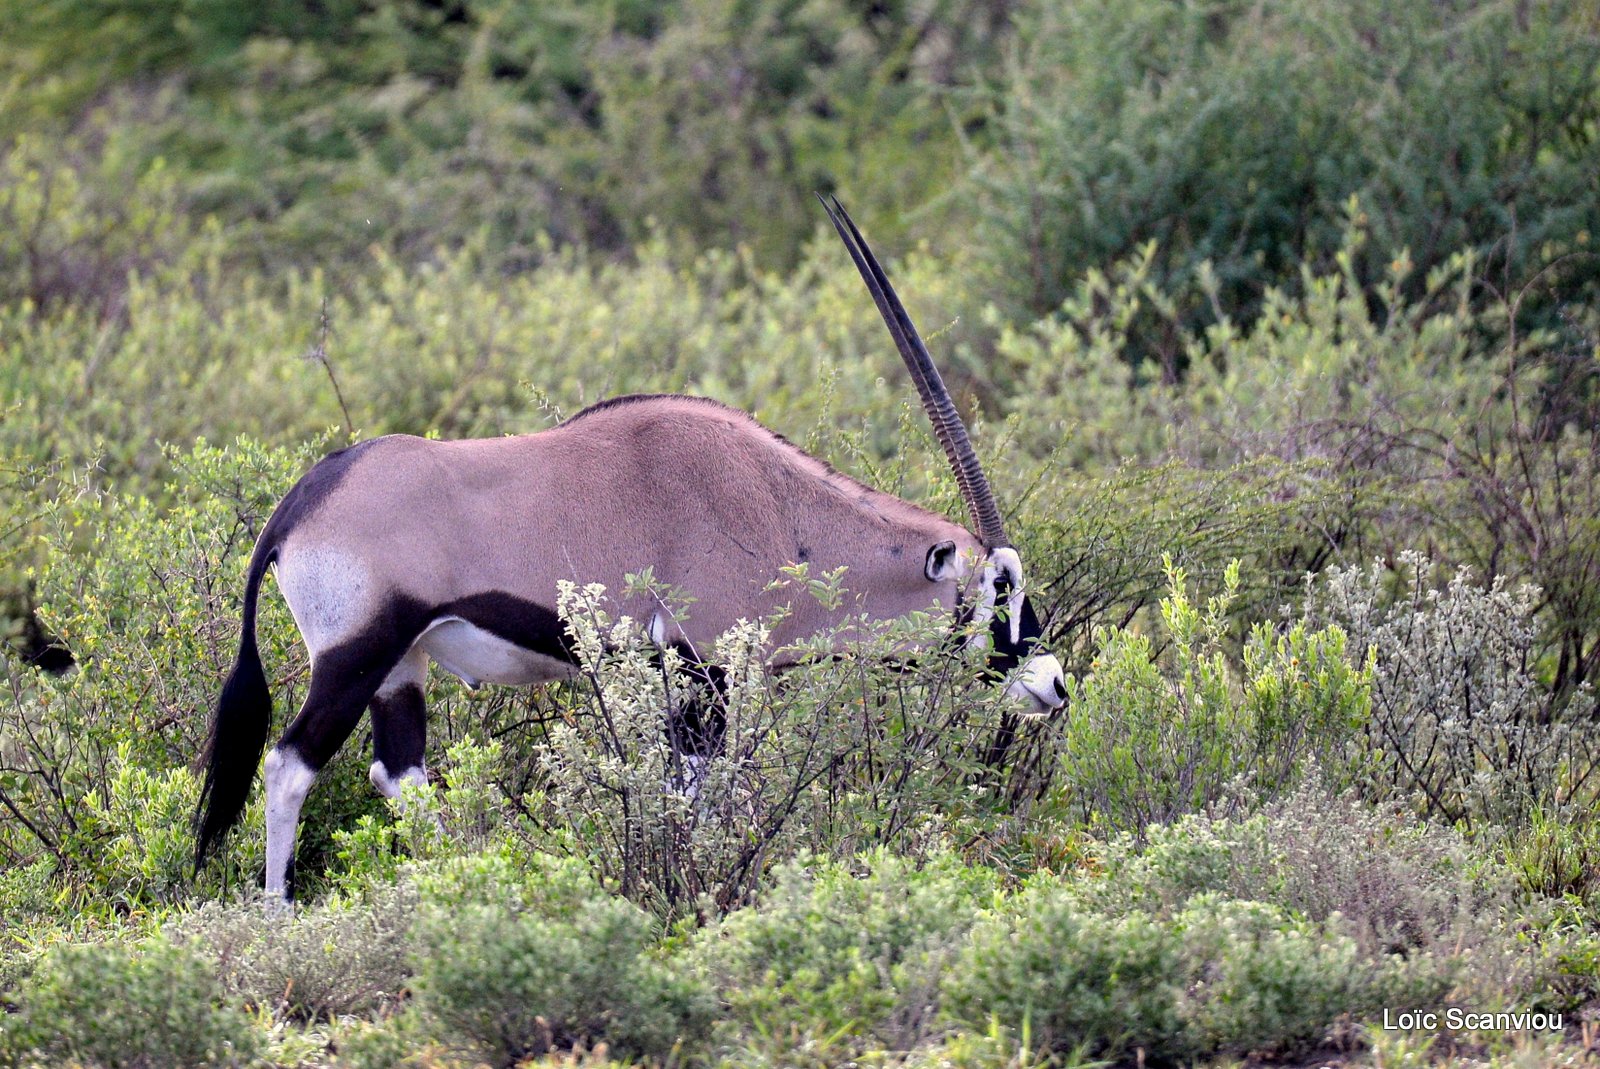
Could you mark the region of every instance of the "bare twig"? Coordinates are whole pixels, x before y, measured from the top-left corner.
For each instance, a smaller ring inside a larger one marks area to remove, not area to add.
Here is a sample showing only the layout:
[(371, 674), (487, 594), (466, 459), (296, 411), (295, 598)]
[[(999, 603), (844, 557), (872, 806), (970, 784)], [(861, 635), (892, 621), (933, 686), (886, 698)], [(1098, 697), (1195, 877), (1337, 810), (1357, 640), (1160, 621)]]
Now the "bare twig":
[(317, 343), (304, 354), (306, 360), (320, 364), (324, 369), (330, 381), (343, 416), (347, 435), (353, 437), (355, 433), (353, 422), (328, 354), (327, 343), (331, 330), (331, 323), (326, 296), (324, 297), (319, 315), (319, 329)]

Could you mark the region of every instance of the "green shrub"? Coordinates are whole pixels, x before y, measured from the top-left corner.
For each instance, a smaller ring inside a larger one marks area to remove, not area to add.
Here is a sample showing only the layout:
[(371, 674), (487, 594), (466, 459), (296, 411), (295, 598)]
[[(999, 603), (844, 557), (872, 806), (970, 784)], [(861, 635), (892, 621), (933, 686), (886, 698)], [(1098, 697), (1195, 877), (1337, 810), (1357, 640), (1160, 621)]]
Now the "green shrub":
[(393, 883), (403, 880), (407, 862), (472, 855), (503, 843), (521, 816), (510, 803), (498, 777), (504, 770), (503, 747), (497, 738), (483, 744), (466, 737), (447, 747), (443, 762), (431, 769), (443, 779), (443, 790), (436, 790), (433, 784), (403, 784), (401, 798), (387, 801), (391, 819), (364, 813), (352, 827), (332, 832), (338, 863), (332, 873), (335, 886), (343, 896), (360, 902), (375, 894), (381, 897), (391, 893)]
[(1085, 911), (1068, 887), (1040, 880), (1008, 901), (999, 912), (973, 929), (970, 946), (950, 970), (943, 988), (947, 1011), (970, 1028), (981, 1029), (992, 1016), (1019, 1035), (1025, 1027), (1042, 1048), (1068, 1051), (1080, 1045), (1092, 1053), (1114, 1055), (1140, 1048), (1157, 1057), (1183, 1051), (1179, 998), (1182, 992), (1181, 943), (1172, 929), (1151, 916), (1136, 913), (1114, 918)]
[[(998, 279), (1038, 314), (1054, 309), (1080, 273), (1159, 242), (1158, 279), (1185, 279), (1208, 261), (1217, 296), (1162, 308), (1142, 323), (1134, 351), (1178, 363), (1183, 357), (1176, 330), (1213, 319), (1219, 306), (1236, 321), (1249, 321), (1267, 287), (1294, 285), (1303, 266), (1337, 250), (1349, 200), (1358, 196), (1376, 232), (1363, 273), (1370, 282), (1407, 249), (1425, 276), (1457, 249), (1474, 247), (1493, 259), (1495, 283), (1516, 285), (1562, 254), (1580, 250), (1600, 228), (1591, 182), (1600, 159), (1588, 130), (1600, 108), (1595, 76), (1600, 40), (1586, 4), (1571, 0), (1529, 6), (1486, 0), (1451, 7), (1320, 0), (1279, 7), (1124, 0), (1087, 6), (1038, 3), (1019, 11), (1017, 60), (993, 85), (990, 100), (999, 135), (981, 160), (970, 197), (985, 210), (983, 235)], [(1597, 280), (1592, 257), (1558, 266), (1563, 300), (1586, 304)]]
[(1180, 1011), (1184, 1024), (1179, 1047), (1195, 1053), (1301, 1049), (1317, 1044), (1342, 1017), (1360, 1019), (1395, 1005), (1415, 1005), (1419, 992), (1439, 997), (1438, 984), (1410, 984), (1407, 965), (1401, 958), (1363, 960), (1357, 942), (1336, 918), (1324, 923), (1301, 920), (1274, 905), (1201, 895), (1172, 918), (1182, 944), (1180, 973), (1186, 984)]
[(1137, 915), (1173, 916), (1204, 896), (1263, 903), (1316, 925), (1330, 926), (1354, 942), (1362, 971), (1379, 974), (1401, 959), (1406, 968), (1387, 976), (1411, 1005), (1437, 1004), (1451, 991), (1456, 999), (1540, 998), (1561, 971), (1557, 957), (1582, 951), (1559, 930), (1529, 940), (1522, 926), (1544, 924), (1537, 909), (1518, 908), (1514, 872), (1452, 830), (1431, 825), (1408, 813), (1382, 810), (1360, 800), (1353, 790), (1330, 790), (1324, 775), (1314, 771), (1290, 792), (1264, 804), (1241, 799), (1247, 814), (1225, 819), (1196, 815), (1149, 829), (1142, 843), (1129, 833), (1085, 848), (1094, 876), (1071, 882), (1084, 909), (1112, 916)]
[(343, 1069), (392, 1069), (434, 1065), (433, 1053), (416, 1013), (404, 1012), (379, 1022), (345, 1020), (333, 1033), (329, 1043), (337, 1053), (333, 1064)]
[(199, 781), (186, 767), (155, 774), (133, 761), (129, 743), (120, 747), (104, 787), (91, 790), (85, 797), (76, 832), (67, 843), (71, 855), (79, 864), (93, 864), (92, 877), (101, 892), (118, 905), (141, 904), (171, 904), (182, 899), (192, 884), (194, 843), (188, 826), (199, 795)]
[(1593, 942), (1539, 910), (1519, 906), (1513, 872), (1454, 831), (1429, 825), (1408, 814), (1377, 810), (1350, 791), (1337, 794), (1314, 768), (1294, 789), (1266, 803), (1240, 798), (1245, 814), (1227, 819), (1197, 814), (1098, 844), (1083, 843), (1084, 863), (1064, 877), (1038, 878), (973, 929), (972, 946), (950, 971), (945, 1006), (957, 1023), (977, 1031), (992, 1010), (1011, 1038), (1061, 1052), (1116, 1054), (1142, 1048), (1148, 1056), (1187, 1059), (1258, 1050), (1294, 1051), (1386, 1007), (1489, 1003), (1570, 1004), (1591, 986)]
[(421, 896), (415, 931), (414, 983), (418, 1009), (441, 1033), (463, 1042), (494, 1065), (510, 1066), (527, 1056), (603, 1042), (624, 1056), (664, 1058), (681, 1044), (695, 1045), (706, 1029), (709, 1011), (706, 990), (650, 955), (655, 921), (633, 904), (605, 893), (581, 863), (535, 858), (522, 870), (497, 854), (444, 861), (418, 877)]
[(213, 959), (192, 946), (158, 936), (136, 945), (63, 944), (50, 950), (16, 996), (21, 1005), (19, 1033), (36, 1056), (105, 1069), (161, 1069), (174, 1066), (244, 1066), (252, 1063), (262, 1039), (246, 1015), (224, 1003)]
[(1201, 607), (1188, 600), (1185, 572), (1168, 564), (1170, 592), (1160, 606), (1170, 646), (1159, 658), (1150, 638), (1131, 629), (1101, 629), (1096, 632), (1096, 656), (1088, 676), (1068, 679), (1067, 722), (1060, 745), (1061, 791), (1088, 821), (1137, 831), (1207, 807), (1244, 783), (1268, 796), (1292, 786), (1306, 757), (1341, 750), (1366, 721), (1369, 680), (1367, 670), (1347, 663), (1344, 634), (1335, 627), (1313, 632), (1297, 625), (1281, 635), (1263, 623), (1250, 630), (1239, 671), (1224, 651), (1229, 608), (1241, 582), (1237, 561), (1225, 573), (1223, 591)]
[(849, 861), (811, 867), (799, 862), (784, 866), (755, 904), (732, 913), (696, 936), (694, 956), (721, 996), (736, 1029), (729, 1041), (747, 1052), (758, 1048), (780, 1063), (803, 1045), (808, 1060), (836, 1064), (872, 1047), (907, 1051), (935, 1033), (938, 978), (950, 967), (981, 904), (993, 894), (994, 878), (988, 871), (968, 869), (952, 855), (937, 856), (923, 865), (880, 850)]
[(1542, 808), (1531, 811), (1526, 827), (1507, 837), (1501, 846), (1504, 858), (1520, 886), (1529, 893), (1554, 898), (1568, 897), (1586, 905), (1594, 903), (1600, 891), (1600, 828), (1593, 820), (1577, 814), (1557, 813)]
[(1029, 1035), (1043, 1049), (1067, 1053), (1077, 1050), (1114, 1058), (1133, 1053), (1156, 1060), (1186, 1059), (1259, 1050), (1292, 1050), (1316, 1043), (1347, 1014), (1359, 1019), (1387, 1006), (1440, 998), (1444, 989), (1434, 971), (1416, 968), (1398, 957), (1366, 958), (1337, 915), (1322, 923), (1298, 918), (1280, 907), (1207, 893), (1194, 896), (1171, 914), (1093, 912), (1071, 884), (1038, 880), (973, 929), (970, 947), (948, 974), (944, 989), (947, 1011), (968, 1028), (980, 1028), (991, 1015), (1015, 1036)]

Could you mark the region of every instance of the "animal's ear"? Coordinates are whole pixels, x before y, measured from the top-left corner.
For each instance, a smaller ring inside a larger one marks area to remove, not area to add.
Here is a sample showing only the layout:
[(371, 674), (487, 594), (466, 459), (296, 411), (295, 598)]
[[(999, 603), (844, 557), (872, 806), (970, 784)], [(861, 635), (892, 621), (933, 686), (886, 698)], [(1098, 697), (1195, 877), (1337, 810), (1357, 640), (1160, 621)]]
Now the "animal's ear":
[(956, 542), (947, 540), (935, 544), (928, 549), (924, 571), (927, 579), (936, 582), (960, 577), (960, 572)]

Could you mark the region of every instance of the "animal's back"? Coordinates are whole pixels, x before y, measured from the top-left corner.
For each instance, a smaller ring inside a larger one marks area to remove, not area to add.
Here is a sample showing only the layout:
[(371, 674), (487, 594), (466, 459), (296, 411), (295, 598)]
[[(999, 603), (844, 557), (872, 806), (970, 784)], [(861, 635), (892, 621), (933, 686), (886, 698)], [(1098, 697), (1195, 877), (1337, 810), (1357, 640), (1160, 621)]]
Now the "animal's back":
[[(294, 559), (315, 559), (317, 570), (368, 571), (374, 587), (389, 585), (431, 604), (496, 589), (553, 608), (558, 580), (597, 581), (620, 593), (624, 576), (650, 568), (658, 580), (684, 589), (698, 600), (690, 611), (695, 633), (715, 634), (739, 617), (761, 615), (788, 598), (764, 590), (789, 562), (807, 562), (820, 571), (848, 563), (856, 578), (867, 580), (875, 567), (904, 571), (907, 557), (944, 538), (972, 543), (970, 535), (947, 520), (851, 480), (769, 431), (746, 414), (704, 398), (645, 394), (601, 402), (548, 431), (513, 437), (436, 441), (406, 436), (377, 438), (320, 464), (296, 489), (301, 514), (280, 558), (280, 577), (307, 596), (315, 581), (304, 567), (296, 577)], [(906, 609), (885, 605), (885, 615)]]

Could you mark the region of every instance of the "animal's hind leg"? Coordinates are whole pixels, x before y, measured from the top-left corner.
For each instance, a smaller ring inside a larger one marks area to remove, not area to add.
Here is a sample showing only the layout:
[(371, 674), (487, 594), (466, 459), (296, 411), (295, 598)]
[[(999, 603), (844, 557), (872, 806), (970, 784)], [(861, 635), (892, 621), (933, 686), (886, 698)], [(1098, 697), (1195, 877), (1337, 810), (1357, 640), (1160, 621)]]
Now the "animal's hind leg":
[(315, 657), (307, 698), (276, 747), (268, 755), (264, 766), (267, 800), (266, 891), (288, 898), (288, 883), (301, 807), (317, 775), (353, 731), (363, 711), (403, 652), (395, 649), (362, 649), (337, 647)]
[(370, 780), (380, 792), (389, 798), (399, 798), (405, 782), (426, 783), (424, 760), (426, 725), (426, 710), (423, 690), (428, 666), (428, 654), (418, 645), (414, 645), (386, 677), (371, 701), (374, 760), (369, 771)]

